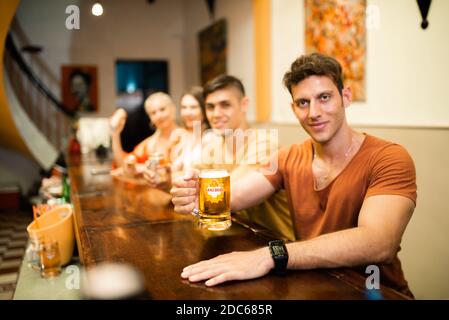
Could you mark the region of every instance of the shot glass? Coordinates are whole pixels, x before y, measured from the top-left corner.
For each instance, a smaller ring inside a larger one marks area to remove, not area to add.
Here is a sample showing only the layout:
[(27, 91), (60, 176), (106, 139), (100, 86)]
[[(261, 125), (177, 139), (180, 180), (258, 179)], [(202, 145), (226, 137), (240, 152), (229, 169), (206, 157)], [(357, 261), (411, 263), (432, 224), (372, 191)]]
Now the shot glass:
[(35, 270), (40, 271), (41, 266), (40, 259), (40, 242), (38, 238), (30, 238), (29, 241), (25, 254), (28, 266), (29, 267), (34, 269)]

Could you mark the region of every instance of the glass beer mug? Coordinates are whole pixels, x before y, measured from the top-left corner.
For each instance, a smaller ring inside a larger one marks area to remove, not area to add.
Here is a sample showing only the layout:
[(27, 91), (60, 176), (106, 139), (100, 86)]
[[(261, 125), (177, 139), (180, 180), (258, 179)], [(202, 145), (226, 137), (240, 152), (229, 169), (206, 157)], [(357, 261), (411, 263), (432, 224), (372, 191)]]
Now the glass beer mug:
[(155, 176), (155, 183), (158, 184), (167, 180), (168, 173), (167, 171), (167, 167), (168, 163), (162, 153), (152, 153), (148, 161), (147, 162), (147, 168), (153, 172)]
[(40, 242), (40, 252), (41, 274), (42, 278), (49, 278), (57, 276), (61, 273), (61, 262), (59, 246), (57, 241), (53, 240), (46, 240), (46, 239)]
[(202, 170), (199, 175), (199, 227), (213, 231), (224, 230), (228, 229), (231, 225), (230, 196), (230, 174), (225, 170), (218, 169), (220, 170)]

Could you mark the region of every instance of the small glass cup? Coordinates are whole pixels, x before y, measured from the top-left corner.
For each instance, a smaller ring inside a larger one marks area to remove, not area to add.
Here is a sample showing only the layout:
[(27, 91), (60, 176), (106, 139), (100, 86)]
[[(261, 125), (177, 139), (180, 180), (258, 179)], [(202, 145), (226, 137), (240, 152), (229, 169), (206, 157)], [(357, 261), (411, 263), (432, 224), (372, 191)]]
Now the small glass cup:
[(147, 169), (153, 172), (154, 174), (155, 183), (158, 184), (162, 182), (166, 182), (168, 178), (168, 173), (167, 169), (168, 163), (163, 154), (161, 153), (152, 153), (149, 159), (146, 164), (147, 165)]
[(137, 159), (133, 154), (129, 155), (124, 159), (123, 171), (124, 175), (128, 177), (133, 178), (135, 177), (137, 173), (136, 167), (137, 161)]
[(41, 266), (40, 263), (40, 243), (38, 238), (32, 238), (30, 237), (28, 245), (26, 251), (26, 259), (28, 267), (32, 268), (32, 269), (40, 271)]
[(49, 278), (57, 276), (61, 273), (61, 262), (59, 246), (57, 241), (51, 240), (43, 240), (40, 244), (40, 252), (41, 274), (42, 278)]

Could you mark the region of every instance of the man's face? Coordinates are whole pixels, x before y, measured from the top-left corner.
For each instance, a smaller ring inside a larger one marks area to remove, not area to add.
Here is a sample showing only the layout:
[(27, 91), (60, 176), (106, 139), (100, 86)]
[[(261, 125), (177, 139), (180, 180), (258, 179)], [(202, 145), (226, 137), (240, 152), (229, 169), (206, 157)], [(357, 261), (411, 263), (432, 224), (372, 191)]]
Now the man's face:
[(341, 96), (336, 86), (328, 76), (311, 76), (291, 87), (292, 97), (293, 101), (291, 105), (294, 112), (301, 125), (314, 141), (324, 144), (331, 140), (336, 134), (345, 122), (345, 109), (349, 104), (351, 100), (351, 93), (349, 88), (344, 88)]
[(88, 87), (84, 80), (82, 76), (78, 75), (76, 75), (72, 78), (71, 87), (71, 91), (73, 95), (80, 99), (84, 98), (88, 93)]
[(240, 128), (245, 122), (246, 113), (248, 105), (248, 98), (243, 96), (242, 95), (239, 90), (233, 87), (228, 87), (226, 88), (220, 89), (208, 94), (205, 100), (206, 108), (206, 115), (212, 128), (218, 130), (223, 134), (225, 129), (232, 129), (234, 130)]

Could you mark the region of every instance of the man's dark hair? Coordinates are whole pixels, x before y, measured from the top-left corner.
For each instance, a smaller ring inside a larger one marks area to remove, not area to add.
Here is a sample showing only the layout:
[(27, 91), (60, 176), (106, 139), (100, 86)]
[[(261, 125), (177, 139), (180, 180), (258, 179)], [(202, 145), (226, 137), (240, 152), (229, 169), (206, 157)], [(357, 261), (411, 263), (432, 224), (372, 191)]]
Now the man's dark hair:
[(204, 100), (210, 94), (220, 89), (228, 88), (229, 87), (233, 87), (237, 89), (242, 95), (243, 96), (245, 96), (245, 90), (243, 85), (241, 81), (237, 78), (233, 76), (227, 75), (222, 74), (214, 78), (205, 84), (204, 89)]
[(74, 69), (76, 70), (72, 71), (69, 77), (69, 79), (70, 83), (71, 83), (74, 77), (77, 76), (81, 76), (88, 87), (90, 86), (91, 82), (91, 76), (89, 73), (83, 72), (83, 71), (79, 69)]
[(291, 66), (289, 71), (285, 73), (283, 80), (284, 86), (289, 90), (290, 94), (292, 93), (291, 89), (293, 85), (295, 85), (312, 75), (322, 76), (326, 76), (330, 78), (336, 86), (340, 94), (342, 94), (343, 86), (343, 78), (342, 67), (336, 59), (326, 55), (318, 53), (313, 53), (308, 55), (303, 55), (294, 61)]

